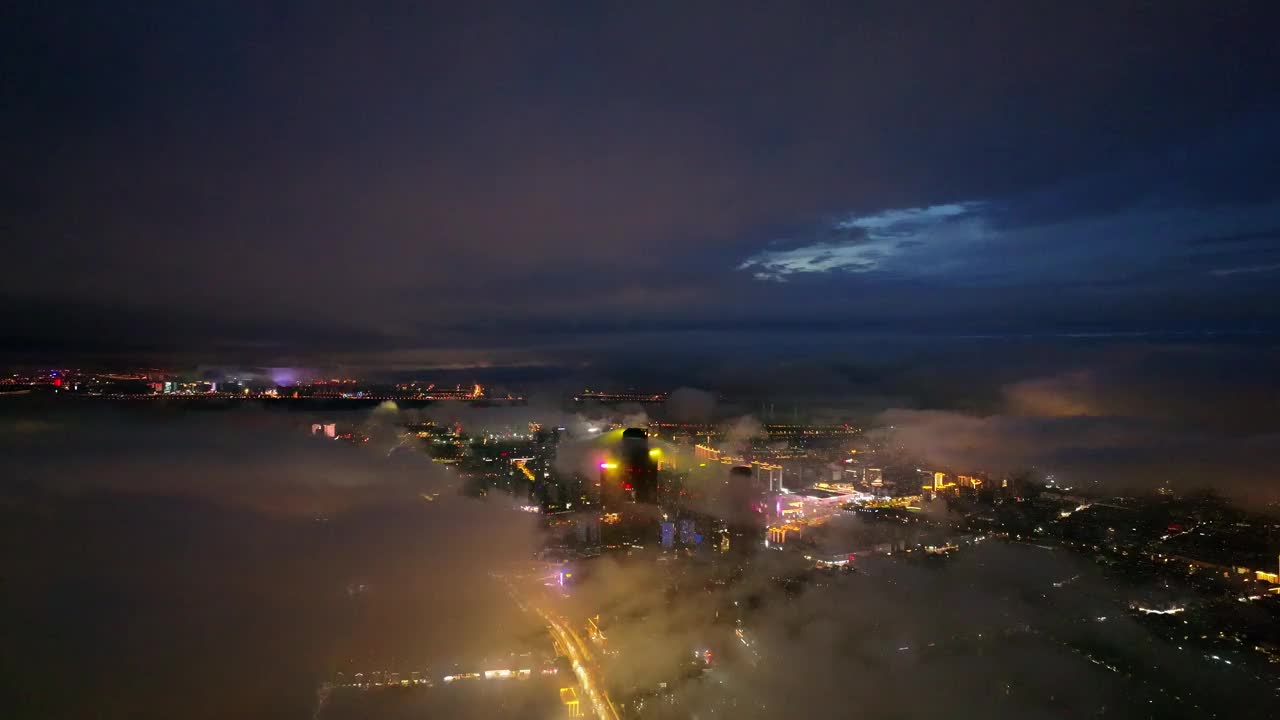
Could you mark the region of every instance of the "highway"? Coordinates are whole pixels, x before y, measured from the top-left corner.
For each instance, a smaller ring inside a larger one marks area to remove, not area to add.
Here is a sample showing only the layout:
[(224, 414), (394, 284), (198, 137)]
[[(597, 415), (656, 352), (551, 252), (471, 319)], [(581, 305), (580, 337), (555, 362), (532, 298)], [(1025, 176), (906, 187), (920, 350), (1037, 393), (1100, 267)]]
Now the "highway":
[(539, 613), (547, 622), (549, 628), (559, 644), (563, 648), (571, 662), (583, 691), (591, 701), (598, 717), (602, 720), (619, 720), (619, 716), (600, 680), (598, 667), (589, 647), (583, 642), (580, 636), (564, 619), (559, 617), (552, 611), (540, 609)]
[(604, 688), (598, 663), (589, 644), (585, 642), (569, 621), (548, 606), (545, 590), (540, 584), (527, 593), (521, 593), (509, 578), (504, 578), (509, 591), (520, 607), (533, 609), (546, 623), (559, 648), (565, 653), (571, 664), (583, 692), (590, 701), (599, 720), (620, 720), (620, 716)]

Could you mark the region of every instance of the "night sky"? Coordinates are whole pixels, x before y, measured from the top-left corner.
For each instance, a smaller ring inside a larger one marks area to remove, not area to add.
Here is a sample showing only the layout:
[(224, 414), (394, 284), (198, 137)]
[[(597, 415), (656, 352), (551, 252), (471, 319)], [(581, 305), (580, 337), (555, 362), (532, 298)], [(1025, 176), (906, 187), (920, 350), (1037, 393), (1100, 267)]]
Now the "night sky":
[[(518, 392), (528, 404), (346, 402), (171, 397), (148, 402), (13, 387), (0, 402), (0, 716), (7, 718), (315, 718), (334, 670), (465, 667), (547, 637), (497, 589), (491, 569), (522, 565), (550, 539), (504, 492), (477, 494), (468, 466), (432, 462), (403, 431), (420, 423), (503, 434), (535, 422), (565, 431), (552, 467), (560, 479), (597, 473), (598, 428), (663, 422), (724, 423), (727, 453), (771, 423), (850, 423), (899, 489), (928, 469), (1006, 479), (1042, 478), (1084, 498), (1177, 493), (1219, 520), (1229, 503), (1275, 517), (1280, 494), (1280, 2), (1217, 1), (537, 2), (85, 2), (6, 3), (0, 20), (0, 370), (159, 368), (167, 377), (287, 382), (337, 373), (388, 387), (391, 377)], [(769, 672), (726, 673), (735, 717), (1187, 717), (1268, 717), (1275, 667), (1248, 649), (1280, 646), (1280, 607), (1214, 589), (1212, 612), (1188, 605), (1207, 645), (1166, 636), (1134, 599), (1208, 598), (1204, 576), (1173, 578), (1091, 552), (1017, 543), (1043, 505), (1001, 500), (1000, 539), (937, 567), (862, 557), (848, 584), (794, 596), (779, 589), (785, 554), (765, 552), (735, 583), (765, 600), (753, 617)], [(580, 595), (616, 609), (642, 649), (618, 666), (652, 687), (687, 649), (705, 648), (711, 585), (698, 577), (672, 593), (668, 563), (607, 562)], [(671, 392), (664, 404), (568, 402), (583, 387)], [(721, 691), (690, 682), (679, 690), (701, 717), (719, 715)], [(415, 716), (494, 718), (493, 700), (463, 709), (404, 705)], [(1247, 554), (1276, 558), (1277, 524), (1257, 520)], [(337, 423), (368, 443), (324, 443), (310, 423)], [(1044, 523), (1094, 523), (1085, 503)], [(728, 487), (714, 462), (693, 493)], [(858, 528), (836, 540), (863, 552)], [(946, 516), (950, 502), (933, 501), (924, 517)]]
[(538, 363), (644, 340), (677, 350), (731, 340), (763, 345), (864, 334), (999, 335), (1270, 333), (1280, 322), (1280, 73), (1271, 3), (521, 3), (512, 5), (452, 3), (66, 3), (10, 6), (1, 22), (4, 281), (0, 285), (4, 351), (15, 358), (178, 351), (264, 362), (282, 358), (322, 363), (340, 351), (429, 366)]

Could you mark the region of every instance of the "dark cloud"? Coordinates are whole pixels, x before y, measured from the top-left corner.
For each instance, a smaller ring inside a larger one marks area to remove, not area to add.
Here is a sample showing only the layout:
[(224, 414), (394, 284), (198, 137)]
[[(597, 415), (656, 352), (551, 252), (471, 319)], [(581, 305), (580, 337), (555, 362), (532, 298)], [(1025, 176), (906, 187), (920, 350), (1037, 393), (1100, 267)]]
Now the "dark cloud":
[[(885, 4), (858, 8), (600, 7), (589, 12), (412, 8), (378, 12), (330, 4), (247, 8), (172, 5), (118, 12), (73, 2), (49, 11), (14, 10), (5, 26), (5, 88), (15, 110), (5, 115), (4, 235), (13, 268), (5, 292), (40, 317), (62, 306), (61, 320), (5, 332), (8, 347), (53, 354), (113, 348), (97, 321), (129, 315), (156, 318), (115, 347), (135, 354), (163, 345), (226, 354), (327, 353), (356, 337), (401, 349), (445, 342), (483, 352), (503, 344), (507, 321), (608, 323), (624, 331), (639, 317), (676, 327), (692, 306), (731, 319), (770, 312), (794, 320), (875, 304), (922, 328), (936, 317), (1021, 308), (1020, 327), (1077, 322), (1239, 325), (1238, 290), (1190, 282), (1164, 264), (1185, 239), (1274, 227), (1277, 183), (1273, 167), (1277, 80), (1270, 7), (1218, 9), (1192, 3), (1096, 8), (1038, 8), (1000, 2), (976, 13), (941, 2), (922, 12)], [(859, 231), (830, 236), (833, 220), (965, 202), (983, 202), (989, 231), (966, 243), (904, 241), (880, 250), (903, 261), (885, 276), (885, 255), (843, 263), (837, 277), (763, 284), (735, 270), (747, 257), (820, 239), (849, 246), (868, 243)], [(932, 287), (972, 295), (958, 312), (951, 297), (922, 296), (902, 271), (925, 272)], [(1123, 302), (1100, 305), (1068, 282), (1102, 281)], [(1133, 289), (1112, 276), (1152, 270), (1160, 282)], [(1255, 273), (1249, 302), (1275, 301)], [(1020, 292), (1020, 287), (1058, 288), (1051, 298)]]
[(1192, 242), (1198, 245), (1205, 245), (1268, 243), (1280, 241), (1280, 229), (1265, 230), (1199, 238)]

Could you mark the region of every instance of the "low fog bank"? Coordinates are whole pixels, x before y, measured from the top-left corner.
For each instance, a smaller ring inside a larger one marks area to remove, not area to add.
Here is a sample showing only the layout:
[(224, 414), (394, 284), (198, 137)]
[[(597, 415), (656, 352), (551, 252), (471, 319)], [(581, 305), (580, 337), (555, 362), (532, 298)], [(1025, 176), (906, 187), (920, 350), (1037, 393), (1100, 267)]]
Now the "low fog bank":
[[(556, 463), (590, 475), (600, 451), (591, 428), (642, 424), (657, 414), (685, 422), (729, 421), (725, 450), (740, 451), (768, 418), (743, 399), (787, 384), (776, 374), (739, 372), (728, 377), (739, 396), (681, 387), (663, 407), (565, 405), (562, 398), (533, 395), (529, 406), (481, 408), (456, 405), (343, 413), (369, 442), (329, 441), (310, 435), (310, 414), (251, 408), (205, 413), (83, 405), (9, 406), (0, 411), (0, 555), (5, 567), (0, 606), (0, 690), (9, 718), (310, 717), (317, 685), (335, 672), (431, 666), (508, 650), (513, 637), (543, 642), (537, 622), (518, 613), (487, 571), (529, 558), (542, 539), (533, 518), (496, 492), (485, 499), (461, 498), (457, 478), (400, 437), (400, 421), (460, 423), (468, 430), (526, 427), (530, 419), (569, 430)], [(575, 594), (578, 613), (628, 618), (613, 638), (625, 650), (611, 673), (637, 689), (667, 680), (673, 668), (741, 622), (745, 640), (718, 652), (717, 666), (679, 685), (685, 708), (702, 716), (761, 717), (1145, 717), (1266, 716), (1254, 684), (1237, 668), (1211, 666), (1157, 637), (1127, 607), (1134, 597), (1191, 594), (1180, 587), (1142, 587), (1067, 552), (989, 542), (939, 566), (889, 559), (860, 559), (857, 573), (824, 575), (801, 591), (780, 581), (796, 571), (782, 553), (764, 552), (731, 584), (718, 568), (681, 569), (682, 563), (599, 560)], [(1280, 500), (1273, 478), (1280, 441), (1280, 391), (1267, 369), (1279, 360), (1270, 350), (1142, 347), (1003, 365), (967, 392), (919, 375), (831, 370), (842, 382), (808, 419), (839, 419), (844, 397), (861, 396), (849, 412), (870, 412), (875, 439), (934, 468), (999, 473), (1033, 469), (1067, 484), (1102, 491), (1207, 488), (1251, 504)]]
[(0, 689), (6, 717), (29, 718), (272, 718), (311, 717), (317, 686), (336, 672), (430, 668), (510, 650), (511, 638), (540, 633), (537, 625), (518, 613), (487, 574), (489, 567), (524, 558), (536, 543), (532, 519), (502, 504), (464, 499), (451, 490), (457, 482), (414, 450), (398, 448), (383, 410), (359, 418), (371, 441), (357, 445), (311, 437), (306, 418), (251, 410), (169, 416), (101, 408), (56, 409), (7, 419), (0, 449), (0, 551), (5, 570), (0, 598)]
[(871, 557), (858, 560), (856, 573), (821, 573), (799, 589), (779, 582), (797, 569), (776, 552), (758, 556), (745, 575), (729, 586), (718, 585), (714, 572), (673, 571), (660, 565), (602, 561), (578, 592), (608, 618), (629, 619), (609, 632), (609, 643), (621, 659), (612, 672), (617, 683), (643, 688), (668, 680), (705, 648), (715, 653), (713, 666), (668, 686), (680, 699), (679, 717), (950, 717), (973, 718), (1144, 717), (1267, 716), (1267, 711), (1241, 699), (1265, 696), (1271, 691), (1243, 668), (1216, 667), (1160, 638), (1134, 619), (1128, 603), (1160, 589), (1175, 598), (1187, 588), (1153, 587), (1109, 575), (1085, 558), (1032, 546), (985, 543), (942, 564)]
[(1164, 487), (1179, 493), (1209, 491), (1242, 503), (1280, 507), (1280, 487), (1272, 479), (1280, 454), (1280, 379), (1274, 374), (1280, 355), (1272, 346), (1250, 347), (1188, 345), (1117, 347), (1082, 357), (1070, 356), (1046, 372), (1042, 362), (1017, 371), (999, 357), (992, 360), (1004, 381), (990, 389), (986, 399), (976, 386), (960, 406), (917, 404), (894, 406), (875, 415), (872, 437), (921, 463), (958, 472), (988, 472), (996, 475), (1031, 470), (1043, 476), (1052, 474), (1059, 485), (1104, 492), (1147, 492)]

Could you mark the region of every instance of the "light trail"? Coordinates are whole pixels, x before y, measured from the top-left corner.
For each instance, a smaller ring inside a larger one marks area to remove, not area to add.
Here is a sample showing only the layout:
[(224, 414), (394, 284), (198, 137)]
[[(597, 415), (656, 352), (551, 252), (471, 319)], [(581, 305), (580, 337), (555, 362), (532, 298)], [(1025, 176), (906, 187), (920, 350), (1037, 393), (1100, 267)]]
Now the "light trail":
[[(567, 622), (553, 611), (535, 604), (533, 608), (546, 623), (558, 646), (562, 647), (570, 661), (578, 681), (595, 710), (596, 716), (601, 720), (621, 720), (619, 715), (598, 677), (598, 667), (589, 647)], [(527, 607), (510, 578), (502, 578), (509, 592), (521, 608)]]
[(575, 673), (583, 689), (595, 708), (597, 716), (602, 720), (621, 720), (616, 709), (605, 691), (601, 687), (595, 675), (596, 667), (589, 650), (578, 634), (550, 611), (539, 609), (539, 614), (547, 623), (553, 634), (568, 655)]

